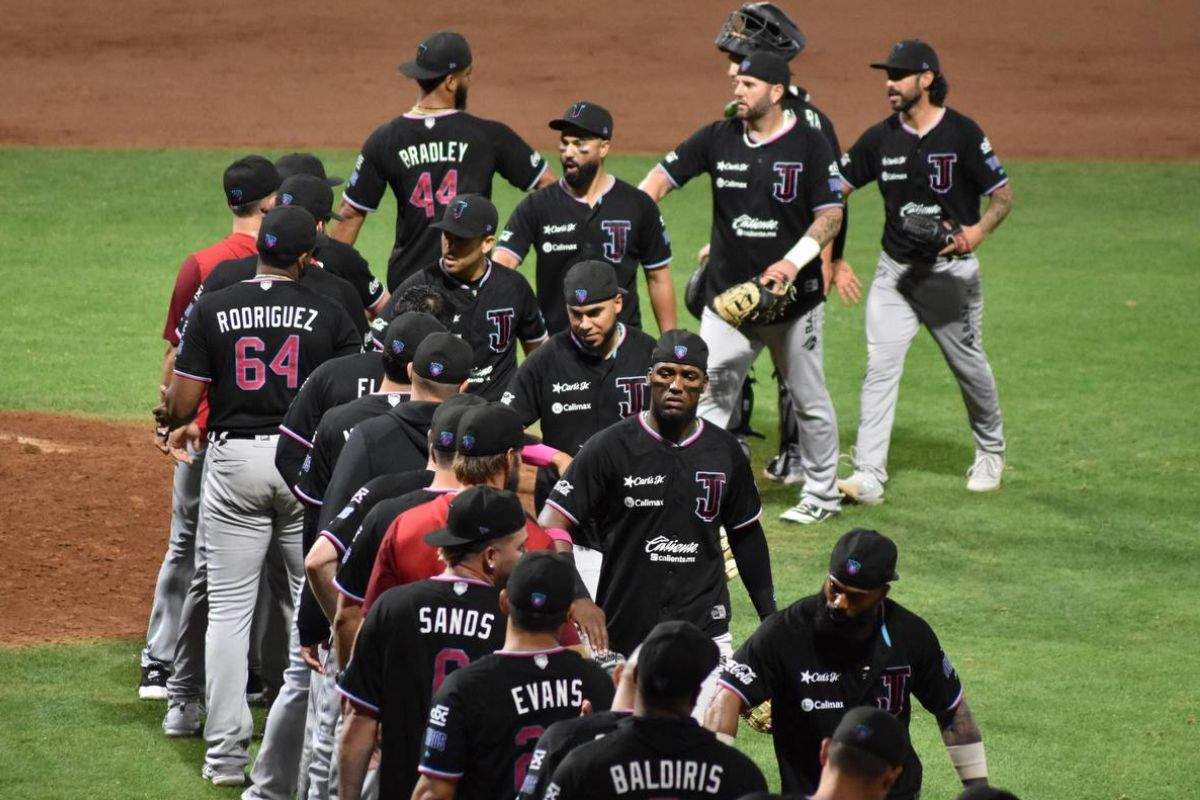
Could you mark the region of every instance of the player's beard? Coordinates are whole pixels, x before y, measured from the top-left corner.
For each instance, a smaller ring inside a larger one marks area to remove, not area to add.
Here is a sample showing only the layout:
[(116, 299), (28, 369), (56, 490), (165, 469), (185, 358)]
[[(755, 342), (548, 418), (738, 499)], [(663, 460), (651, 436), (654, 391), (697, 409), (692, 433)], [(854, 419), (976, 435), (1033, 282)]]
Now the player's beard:
[(455, 109), (462, 111), (467, 107), (468, 93), (467, 87), (460, 85), (456, 88), (454, 100)]
[(597, 346), (589, 345), (577, 332), (574, 337), (582, 352), (586, 355), (593, 358), (602, 358), (608, 350), (617, 332), (617, 327), (615, 323)]
[(762, 104), (756, 106), (748, 104), (743, 112), (739, 107), (737, 114), (740, 118), (747, 122), (754, 122), (760, 119), (767, 114), (772, 105), (768, 96)]
[[(889, 102), (891, 103), (893, 110), (902, 114), (908, 112), (919, 100), (921, 96), (921, 91), (918, 86), (913, 95), (907, 96), (898, 91), (889, 91)], [(893, 98), (899, 98), (899, 103), (892, 102)]]
[(519, 491), (521, 466), (520, 454), (518, 450), (509, 463), (505, 481), (505, 489), (515, 493)]
[(574, 173), (568, 172), (564, 162), (564, 179), (570, 187), (580, 193), (585, 192), (589, 189), (594, 180), (599, 167), (599, 161), (588, 164), (581, 164), (575, 161), (576, 170)]
[(856, 617), (849, 616), (843, 610), (830, 607), (823, 588), (818, 594), (818, 608), (814, 618), (814, 629), (818, 634), (838, 640), (845, 645), (856, 649), (866, 643), (875, 633), (878, 616), (878, 606)]

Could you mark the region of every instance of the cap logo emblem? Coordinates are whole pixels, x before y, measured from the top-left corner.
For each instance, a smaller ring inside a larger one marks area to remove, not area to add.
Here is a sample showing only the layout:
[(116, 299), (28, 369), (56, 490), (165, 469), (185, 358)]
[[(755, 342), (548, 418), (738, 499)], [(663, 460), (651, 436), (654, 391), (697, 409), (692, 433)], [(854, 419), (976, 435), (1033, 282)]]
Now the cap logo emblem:
[(444, 365), (438, 362), (430, 362), (430, 372), (433, 377), (438, 377), (443, 373), (445, 368)]
[(450, 62), (448, 66), (451, 71), (455, 70), (456, 66), (457, 66), (456, 62)]
[(236, 202), (240, 202), (242, 198), (243, 194), (242, 190), (239, 188), (234, 188), (230, 190), (230, 195), (232, 199)]
[(854, 559), (848, 559), (846, 563), (846, 569), (848, 574), (855, 577), (861, 570), (862, 566), (860, 562)]
[(455, 436), (453, 432), (449, 431), (443, 431), (439, 434), (438, 441), (439, 446), (445, 448), (453, 445)]
[(462, 200), (458, 200), (453, 204), (451, 211), (452, 215), (455, 220), (459, 220), (466, 211), (468, 207), (468, 203)]
[(483, 526), (479, 526), (479, 530), (480, 534), (485, 535), (490, 535), (491, 531), (490, 527)]
[(580, 288), (574, 290), (574, 295), (577, 302), (582, 303), (587, 300), (588, 293), (586, 289)]
[(688, 350), (687, 346), (679, 345), (674, 346), (674, 355), (678, 358), (683, 358), (687, 356)]
[(587, 105), (586, 103), (578, 103), (573, 105), (569, 116), (573, 119), (577, 119), (581, 116)]
[(391, 349), (394, 354), (399, 354), (403, 352), (405, 348), (405, 342), (398, 340), (394, 340), (391, 344)]
[(283, 205), (291, 205), (294, 201), (294, 196), (290, 193), (283, 193), (280, 198)]
[(546, 603), (547, 597), (544, 593), (532, 592), (531, 595), (531, 599), (532, 605), (536, 608), (542, 608)]
[(741, 63), (739, 67), (739, 72), (746, 72), (750, 68), (751, 64), (750, 58), (745, 58)]
[(471, 450), (475, 445), (476, 440), (474, 436), (468, 434), (463, 436), (461, 442), (461, 449), (465, 451)]
[(856, 741), (863, 742), (871, 736), (872, 732), (868, 726), (864, 724), (860, 724), (855, 727), (854, 734)]
[(277, 245), (278, 241), (277, 237), (273, 234), (268, 233), (264, 235), (264, 241), (268, 248), (273, 248)]

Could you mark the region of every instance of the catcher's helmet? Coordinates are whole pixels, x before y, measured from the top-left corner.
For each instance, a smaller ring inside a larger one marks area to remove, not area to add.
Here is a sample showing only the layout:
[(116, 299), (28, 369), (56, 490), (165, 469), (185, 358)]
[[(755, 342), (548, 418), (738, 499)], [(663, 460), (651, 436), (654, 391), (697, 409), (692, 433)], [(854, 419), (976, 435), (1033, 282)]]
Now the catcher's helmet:
[(731, 14), (723, 26), (715, 42), (720, 50), (745, 58), (758, 50), (767, 50), (789, 60), (802, 51), (807, 43), (806, 37), (789, 17), (781, 9), (770, 3), (761, 2), (745, 4)]

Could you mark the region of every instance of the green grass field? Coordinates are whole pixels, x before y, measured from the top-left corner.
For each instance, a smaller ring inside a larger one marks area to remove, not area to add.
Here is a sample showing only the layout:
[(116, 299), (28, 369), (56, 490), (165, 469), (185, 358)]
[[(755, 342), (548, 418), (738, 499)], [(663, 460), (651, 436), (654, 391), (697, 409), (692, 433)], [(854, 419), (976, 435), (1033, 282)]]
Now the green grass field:
[[(1172, 798), (1195, 796), (1200, 759), (1197, 579), (1200, 360), (1197, 356), (1200, 232), (1195, 213), (1200, 165), (1017, 163), (1009, 164), (1017, 203), (1011, 219), (981, 251), (986, 289), (985, 341), (1000, 388), (1009, 446), (1004, 490), (988, 497), (963, 490), (973, 448), (956, 384), (928, 335), (919, 336), (909, 355), (893, 442), (887, 503), (875, 508), (849, 508), (836, 520), (809, 530), (777, 521), (794, 494), (771, 484), (763, 487), (778, 593), (787, 602), (817, 589), (834, 539), (852, 525), (879, 528), (900, 544), (900, 575), (892, 596), (930, 620), (962, 676), (985, 738), (993, 780), (1027, 798)], [(180, 258), (228, 231), (218, 177), (232, 152), (1, 150), (0, 234), (7, 255), (0, 265), (0, 409), (39, 409), (145, 422), (155, 397), (165, 304)], [(138, 641), (0, 650), (0, 798), (192, 798), (233, 795), (200, 782), (201, 743), (168, 741), (158, 731), (163, 705), (136, 700)], [(843, 451), (853, 445), (865, 352), (861, 309), (834, 302), (827, 313), (826, 373), (839, 418)], [(700, 182), (666, 199), (663, 208), (676, 251), (675, 278), (680, 289), (708, 232), (709, 194)], [(865, 284), (873, 274), (881, 222), (877, 192), (854, 195), (848, 256)], [(917, 711), (911, 730), (926, 767), (924, 798), (953, 798), (957, 785), (930, 715)], [(774, 448), (774, 395), (768, 362), (760, 360), (754, 427), (768, 436), (754, 448), (757, 471)], [(360, 246), (380, 276), (391, 238), (391, 204), (366, 223)], [(647, 157), (612, 158), (609, 169), (636, 183), (653, 161)], [(740, 743), (774, 776), (769, 739), (743, 731)], [(734, 636), (744, 639), (754, 618), (739, 586)], [(322, 153), (334, 173), (347, 175), (353, 153)], [(519, 195), (498, 185), (496, 198), (504, 216)]]

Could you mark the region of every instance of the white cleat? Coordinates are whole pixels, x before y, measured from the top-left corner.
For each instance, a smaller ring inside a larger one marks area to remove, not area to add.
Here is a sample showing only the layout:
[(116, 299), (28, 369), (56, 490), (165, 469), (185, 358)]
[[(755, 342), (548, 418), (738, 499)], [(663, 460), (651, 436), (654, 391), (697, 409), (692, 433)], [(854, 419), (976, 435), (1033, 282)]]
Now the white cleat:
[(856, 471), (847, 479), (839, 480), (837, 484), (838, 488), (849, 500), (862, 505), (880, 505), (884, 499), (884, 489), (880, 481), (872, 473), (861, 471)]
[(966, 487), (969, 491), (978, 492), (986, 492), (998, 490), (1001, 486), (1004, 463), (1004, 454), (977, 451), (974, 463), (967, 473), (968, 480)]

